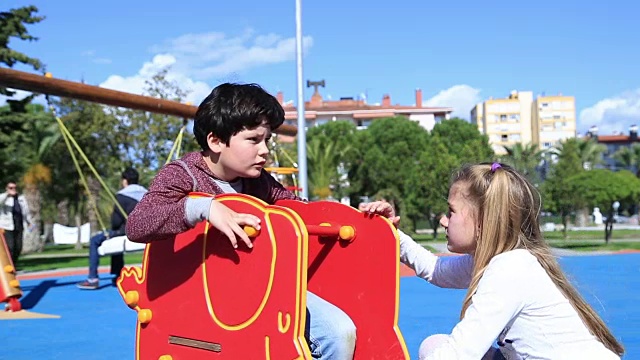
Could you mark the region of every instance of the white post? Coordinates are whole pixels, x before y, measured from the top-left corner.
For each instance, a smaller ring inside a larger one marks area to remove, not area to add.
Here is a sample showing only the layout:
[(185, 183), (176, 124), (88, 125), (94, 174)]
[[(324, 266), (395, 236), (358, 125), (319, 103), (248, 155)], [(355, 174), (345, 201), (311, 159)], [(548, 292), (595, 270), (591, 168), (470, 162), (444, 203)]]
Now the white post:
[(303, 47), (302, 22), (301, 0), (296, 0), (296, 52), (297, 74), (297, 133), (298, 155), (299, 186), (302, 190), (300, 196), (305, 199), (309, 199), (308, 192), (307, 167), (306, 144), (306, 123), (304, 105), (305, 105), (304, 98), (302, 53)]

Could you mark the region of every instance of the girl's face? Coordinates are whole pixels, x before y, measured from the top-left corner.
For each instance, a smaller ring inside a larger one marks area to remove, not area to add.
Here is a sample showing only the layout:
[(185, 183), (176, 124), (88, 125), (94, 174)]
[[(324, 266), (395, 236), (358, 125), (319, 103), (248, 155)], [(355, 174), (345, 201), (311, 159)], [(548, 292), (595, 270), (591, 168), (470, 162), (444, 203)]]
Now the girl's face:
[(448, 198), (449, 210), (446, 216), (441, 217), (440, 223), (445, 229), (448, 243), (447, 244), (449, 251), (459, 253), (474, 254), (476, 249), (478, 232), (476, 217), (476, 210), (472, 204), (466, 199), (466, 185), (462, 183), (454, 183), (450, 189)]

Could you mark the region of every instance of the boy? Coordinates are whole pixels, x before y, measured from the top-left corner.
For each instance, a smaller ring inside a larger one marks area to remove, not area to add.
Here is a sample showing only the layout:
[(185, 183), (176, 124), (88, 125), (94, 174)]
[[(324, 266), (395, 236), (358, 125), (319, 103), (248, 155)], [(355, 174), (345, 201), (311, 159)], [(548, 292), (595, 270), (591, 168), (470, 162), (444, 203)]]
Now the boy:
[[(267, 144), (271, 136), (271, 132), (284, 122), (284, 110), (278, 101), (256, 84), (243, 85), (225, 83), (215, 88), (200, 105), (194, 119), (194, 135), (203, 151), (190, 153), (162, 168), (153, 181), (149, 190), (129, 217), (126, 228), (127, 237), (134, 242), (150, 242), (170, 238), (191, 228), (201, 221), (206, 220), (228, 237), (233, 246), (237, 248), (237, 237), (251, 248), (253, 244), (241, 227), (247, 225), (259, 228), (259, 218), (249, 214), (238, 214), (212, 198), (187, 198), (190, 192), (195, 191), (213, 194), (242, 193), (256, 197), (270, 204), (282, 199), (300, 199), (287, 190), (263, 169), (269, 154)], [(352, 321), (342, 310), (313, 294), (307, 293), (307, 315), (309, 331), (304, 332), (313, 357), (320, 359), (352, 359), (355, 345), (355, 327)]]
[[(100, 258), (98, 251), (103, 242), (110, 238), (125, 235), (125, 228), (127, 219), (123, 215), (118, 206), (114, 205), (111, 217), (111, 230), (107, 233), (101, 232), (90, 238), (89, 265), (89, 275), (87, 279), (77, 284), (77, 288), (88, 290), (95, 290), (99, 288), (99, 281), (98, 270)], [(147, 191), (147, 189), (138, 184), (139, 178), (139, 174), (135, 169), (128, 167), (121, 175), (121, 184), (122, 188), (116, 195), (116, 200), (128, 216)], [(112, 284), (115, 285), (115, 281), (119, 275), (124, 265), (124, 253), (111, 255), (111, 274), (116, 275), (112, 280)]]

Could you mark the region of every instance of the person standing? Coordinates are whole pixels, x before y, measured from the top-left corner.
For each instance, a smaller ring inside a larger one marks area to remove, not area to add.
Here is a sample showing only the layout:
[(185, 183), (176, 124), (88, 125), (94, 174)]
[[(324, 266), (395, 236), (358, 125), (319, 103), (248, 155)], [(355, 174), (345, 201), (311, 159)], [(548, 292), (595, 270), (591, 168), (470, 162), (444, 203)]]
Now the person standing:
[(0, 228), (4, 229), (4, 234), (13, 264), (16, 265), (19, 256), (22, 250), (23, 242), (23, 232), (25, 228), (29, 228), (33, 225), (27, 202), (24, 196), (18, 193), (17, 183), (14, 181), (9, 181), (6, 185), (5, 192), (0, 195)]

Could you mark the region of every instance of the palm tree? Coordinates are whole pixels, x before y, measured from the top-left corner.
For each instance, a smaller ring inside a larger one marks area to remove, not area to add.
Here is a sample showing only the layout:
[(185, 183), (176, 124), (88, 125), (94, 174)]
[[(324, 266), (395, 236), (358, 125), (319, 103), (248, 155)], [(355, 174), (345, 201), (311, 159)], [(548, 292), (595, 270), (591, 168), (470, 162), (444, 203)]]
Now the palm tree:
[(539, 179), (537, 169), (543, 158), (545, 152), (544, 150), (540, 150), (537, 144), (532, 144), (522, 145), (520, 142), (510, 147), (505, 147), (507, 154), (501, 157), (501, 161), (512, 166), (513, 167), (532, 181), (532, 182), (537, 183)]
[(30, 210), (34, 226), (30, 231), (25, 233), (24, 238), (23, 251), (26, 253), (42, 250), (44, 242), (40, 240), (41, 205), (41, 186), (51, 183), (52, 177), (50, 168), (44, 164), (43, 158), (52, 145), (60, 138), (60, 133), (57, 129), (56, 124), (51, 115), (45, 112), (43, 105), (31, 104), (25, 107), (27, 119), (27, 125), (29, 137), (26, 139), (24, 148), (26, 153), (25, 159), (27, 163), (27, 170), (23, 176), (24, 188), (24, 195)]
[(587, 170), (591, 169), (598, 165), (603, 163), (602, 155), (606, 150), (606, 146), (598, 143), (596, 139), (589, 139), (585, 140), (578, 138), (568, 138), (561, 142), (555, 147), (550, 150), (551, 154), (560, 155), (563, 151), (567, 147), (576, 149), (578, 157), (580, 160), (583, 168)]
[(335, 142), (324, 142), (320, 137), (313, 137), (307, 144), (307, 155), (309, 171), (309, 186), (312, 194), (319, 199), (326, 199), (332, 196), (333, 192), (332, 188), (339, 180), (338, 166), (339, 160), (343, 158), (347, 152), (351, 150), (351, 146), (345, 146), (340, 149), (336, 149)]
[(619, 149), (612, 155), (616, 162), (620, 164), (624, 167), (630, 170), (640, 177), (640, 144), (636, 143), (628, 147), (623, 147)]

